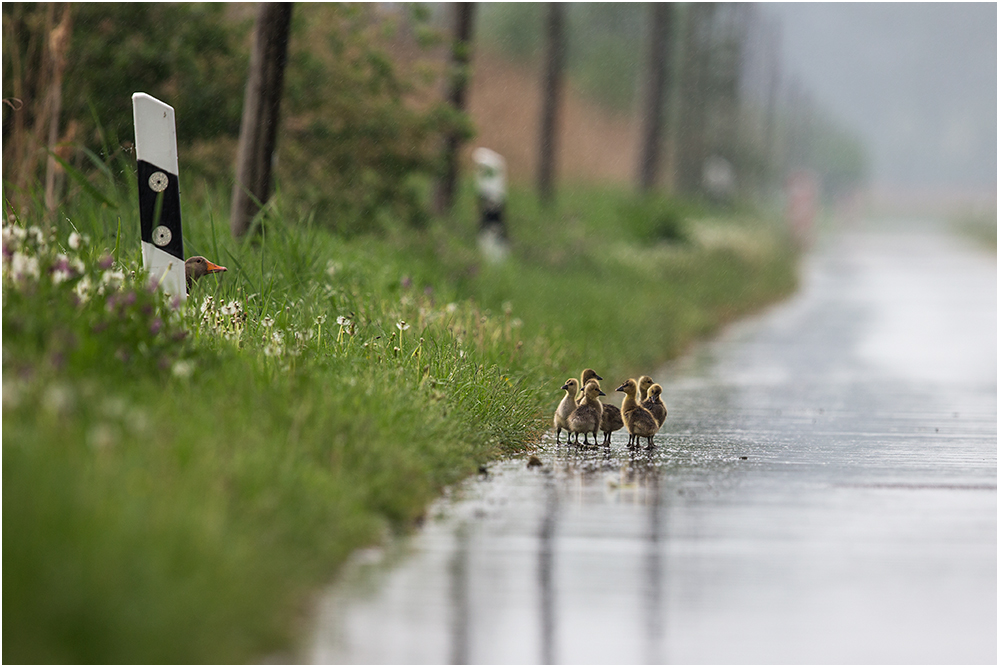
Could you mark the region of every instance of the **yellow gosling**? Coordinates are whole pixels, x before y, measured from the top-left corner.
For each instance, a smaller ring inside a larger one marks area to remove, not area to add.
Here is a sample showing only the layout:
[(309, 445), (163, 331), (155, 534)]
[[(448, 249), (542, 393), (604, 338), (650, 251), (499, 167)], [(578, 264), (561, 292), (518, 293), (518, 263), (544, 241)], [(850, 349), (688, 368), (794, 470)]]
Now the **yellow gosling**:
[[(556, 410), (553, 419), (553, 425), (556, 431), (558, 445), (560, 436), (562, 430), (569, 430), (567, 419), (576, 407), (576, 403), (575, 398), (579, 390), (579, 382), (574, 378), (569, 378), (564, 384), (561, 389), (565, 390), (566, 394), (561, 401)], [(569, 434), (567, 438), (569, 442)]]
[(582, 401), (569, 416), (568, 420), (569, 430), (575, 437), (574, 443), (579, 444), (578, 436), (580, 432), (584, 434), (584, 445), (590, 445), (588, 441), (588, 434), (593, 432), (595, 440), (594, 446), (597, 446), (597, 432), (600, 427), (603, 405), (596, 397), (606, 396), (600, 388), (596, 380), (590, 380), (584, 388)]
[(653, 380), (647, 375), (643, 375), (637, 380), (638, 390), (638, 401), (641, 405), (648, 397), (649, 388), (653, 385)]
[(637, 402), (638, 385), (635, 380), (627, 379), (616, 391), (624, 392), (626, 396), (623, 401), (621, 410), (626, 428), (630, 435), (629, 444), (630, 448), (638, 444), (638, 439), (644, 437), (648, 439), (648, 447), (654, 447), (653, 438), (660, 427), (651, 412)]
[(662, 388), (659, 384), (654, 383), (649, 389), (648, 398), (642, 402), (642, 406), (648, 410), (657, 421), (658, 427), (662, 427), (667, 415), (667, 410), (661, 398)]
[(591, 380), (598, 380), (596, 381), (604, 380), (592, 368), (587, 368), (582, 371), (579, 386), (581, 394), (580, 394), (575, 398), (578, 405), (583, 399), (582, 392), (586, 385)]

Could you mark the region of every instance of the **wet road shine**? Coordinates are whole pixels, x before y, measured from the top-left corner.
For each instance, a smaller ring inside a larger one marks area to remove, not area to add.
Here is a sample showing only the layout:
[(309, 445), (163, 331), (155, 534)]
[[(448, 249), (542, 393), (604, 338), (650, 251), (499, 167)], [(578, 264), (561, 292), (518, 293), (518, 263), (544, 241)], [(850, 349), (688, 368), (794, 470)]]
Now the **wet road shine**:
[[(544, 466), (529, 469), (523, 460), (500, 463), (435, 505), (422, 532), (384, 551), (360, 552), (322, 599), (303, 658), (322, 663), (997, 663), (997, 368), (996, 259), (926, 225), (844, 231), (827, 240), (803, 266), (803, 287), (793, 299), (726, 331), (721, 337), (655, 374), (669, 413), (654, 450), (628, 450), (625, 431), (616, 434), (610, 449), (582, 450), (545, 440), (538, 454)], [(553, 410), (561, 395), (555, 382)]]

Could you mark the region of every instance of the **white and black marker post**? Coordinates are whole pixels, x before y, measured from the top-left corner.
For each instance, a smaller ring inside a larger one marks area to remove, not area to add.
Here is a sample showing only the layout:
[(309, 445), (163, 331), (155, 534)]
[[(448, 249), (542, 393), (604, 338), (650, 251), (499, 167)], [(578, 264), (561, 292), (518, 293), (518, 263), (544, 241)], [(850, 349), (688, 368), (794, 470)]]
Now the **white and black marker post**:
[(137, 166), (143, 264), (153, 280), (169, 295), (186, 299), (186, 283), (181, 222), (175, 118), (174, 108), (147, 94), (138, 92), (132, 96)]

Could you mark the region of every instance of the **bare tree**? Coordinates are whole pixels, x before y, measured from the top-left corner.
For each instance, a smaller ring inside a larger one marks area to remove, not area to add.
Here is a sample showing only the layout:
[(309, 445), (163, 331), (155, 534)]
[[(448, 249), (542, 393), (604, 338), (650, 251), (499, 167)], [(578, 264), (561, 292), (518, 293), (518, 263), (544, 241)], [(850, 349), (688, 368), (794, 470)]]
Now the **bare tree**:
[(257, 15), (236, 160), (236, 176), (232, 197), (230, 225), (233, 237), (241, 237), (249, 231), (251, 223), (263, 204), (269, 199), (271, 191), (271, 171), (276, 142), (292, 10), (292, 3), (265, 3), (260, 4)]
[(658, 2), (650, 5), (650, 22), (648, 61), (642, 88), (643, 94), (640, 142), (639, 185), (641, 191), (648, 192), (654, 188), (657, 182), (661, 151), (663, 128), (664, 92), (666, 88), (666, 74), (668, 66), (668, 57), (667, 46), (671, 23), (672, 4)]
[[(466, 95), (469, 76), (469, 63), (471, 59), (471, 41), (474, 22), (475, 3), (463, 2), (454, 4), (454, 28), (452, 45), (450, 71), (447, 83), (448, 89), (446, 94), (448, 102), (456, 112), (464, 112), (466, 105)], [(435, 200), (435, 209), (440, 216), (449, 212), (453, 206), (458, 175), (458, 154), (461, 141), (460, 132), (456, 129), (448, 132), (445, 138), (443, 158), (443, 174), (437, 185)]]
[(556, 138), (558, 131), (558, 112), (561, 94), (564, 55), (563, 34), (564, 11), (561, 3), (551, 2), (548, 6), (546, 22), (546, 44), (545, 71), (542, 94), (543, 99), (539, 149), (538, 185), (540, 199), (547, 203), (552, 202), (556, 154)]

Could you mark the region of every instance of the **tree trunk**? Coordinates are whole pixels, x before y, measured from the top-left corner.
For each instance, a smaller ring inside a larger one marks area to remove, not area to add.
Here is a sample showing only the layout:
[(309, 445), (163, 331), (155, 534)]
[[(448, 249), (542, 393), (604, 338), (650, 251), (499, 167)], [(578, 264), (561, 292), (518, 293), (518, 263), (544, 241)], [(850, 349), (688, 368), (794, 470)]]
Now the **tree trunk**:
[(269, 198), (271, 189), (271, 174), (273, 155), (275, 150), (292, 9), (292, 3), (261, 3), (256, 18), (254, 43), (252, 51), (236, 160), (236, 176), (232, 198), (230, 226), (234, 237), (241, 237), (247, 233), (255, 216)]
[(711, 25), (716, 6), (706, 3), (692, 3), (686, 6), (684, 50), (682, 69), (680, 120), (678, 128), (676, 175), (677, 189), (682, 193), (690, 195), (700, 192), (705, 159), (705, 133), (708, 117), (711, 113), (710, 92), (706, 88), (710, 73), (711, 39)]
[(52, 77), (49, 84), (49, 120), (47, 147), (50, 152), (46, 164), (45, 195), (45, 206), (48, 213), (54, 213), (56, 206), (56, 179), (58, 168), (52, 153), (56, 152), (59, 138), (59, 125), (62, 101), (62, 84), (67, 62), (67, 57), (72, 31), (71, 3), (64, 3), (61, 20), (48, 36), (48, 46), (51, 56)]
[[(454, 4), (455, 18), (447, 96), (448, 102), (455, 111), (460, 113), (465, 111), (467, 86), (469, 77), (469, 63), (471, 59), (471, 41), (474, 21), (475, 3), (462, 2)], [(435, 210), (440, 215), (448, 214), (453, 206), (458, 176), (458, 155), (461, 142), (461, 137), (456, 129), (446, 133), (444, 144), (443, 159), (443, 173), (437, 185), (435, 196)]]
[(562, 84), (563, 56), (563, 7), (559, 2), (549, 3), (546, 24), (546, 57), (542, 96), (543, 102), (539, 151), (538, 186), (540, 199), (545, 203), (552, 202), (556, 154), (556, 141), (558, 130), (558, 114)]
[(671, 7), (670, 3), (653, 3), (650, 8), (651, 19), (647, 68), (642, 88), (643, 94), (640, 142), (639, 186), (642, 193), (648, 193), (656, 186), (660, 161), (663, 127), (664, 92), (666, 85), (667, 51)]

